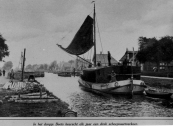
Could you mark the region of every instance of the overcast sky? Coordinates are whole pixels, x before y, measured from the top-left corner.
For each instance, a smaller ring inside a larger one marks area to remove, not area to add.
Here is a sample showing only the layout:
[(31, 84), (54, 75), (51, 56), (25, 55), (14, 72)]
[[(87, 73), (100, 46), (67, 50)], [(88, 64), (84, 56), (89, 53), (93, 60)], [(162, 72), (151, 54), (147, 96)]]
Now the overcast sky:
[[(20, 57), (22, 51), (26, 48), (26, 65), (30, 64), (34, 64), (49, 63), (55, 60), (58, 62), (63, 61), (67, 61), (73, 58), (65, 52), (60, 49), (56, 44), (60, 44), (67, 48), (73, 38), (74, 35), (77, 31), (83, 22), (87, 15), (93, 15), (93, 4), (91, 4), (92, 0), (0, 0), (0, 32), (5, 39), (7, 40), (6, 43), (9, 46), (10, 56), (5, 58), (5, 61), (13, 61), (14, 66), (18, 66)], [(131, 51), (133, 46), (137, 51), (138, 47), (138, 39), (140, 36), (149, 37), (162, 37), (166, 35), (173, 36), (173, 0), (96, 0), (96, 13), (98, 26), (97, 31), (97, 52), (100, 53), (101, 49), (100, 39), (102, 44), (104, 53), (110, 51), (112, 56), (117, 60), (121, 58), (125, 52), (127, 47)], [(99, 38), (98, 29), (99, 27), (99, 31), (101, 39)]]

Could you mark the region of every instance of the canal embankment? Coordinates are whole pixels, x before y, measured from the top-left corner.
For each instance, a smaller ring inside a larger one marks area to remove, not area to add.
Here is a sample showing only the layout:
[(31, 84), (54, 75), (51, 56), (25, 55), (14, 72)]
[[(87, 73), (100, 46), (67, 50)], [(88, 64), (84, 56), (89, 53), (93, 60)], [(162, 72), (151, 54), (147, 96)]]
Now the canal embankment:
[(143, 80), (146, 84), (147, 85), (153, 87), (163, 88), (170, 89), (170, 90), (173, 89), (173, 78), (164, 77), (160, 77), (146, 76), (141, 76), (141, 80)]
[(63, 101), (59, 98), (55, 96), (57, 100), (52, 102), (36, 103), (23, 103), (9, 102), (7, 99), (13, 95), (17, 93), (17, 92), (18, 91), (9, 89), (5, 89), (2, 87), (6, 84), (5, 83), (9, 82), (9, 79), (6, 78), (1, 76), (0, 79), (0, 108), (1, 106), (0, 113), (0, 117), (62, 117), (66, 111), (70, 111), (69, 106), (66, 102)]

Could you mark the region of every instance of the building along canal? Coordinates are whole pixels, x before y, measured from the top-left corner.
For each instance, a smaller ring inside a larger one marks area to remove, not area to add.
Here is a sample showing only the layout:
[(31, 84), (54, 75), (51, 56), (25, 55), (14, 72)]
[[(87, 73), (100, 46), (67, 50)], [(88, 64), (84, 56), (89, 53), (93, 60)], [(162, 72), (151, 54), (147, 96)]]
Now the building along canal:
[(45, 73), (45, 77), (41, 78), (37, 78), (37, 80), (43, 84), (46, 88), (63, 101), (68, 103), (70, 108), (78, 113), (78, 117), (173, 117), (173, 107), (167, 106), (165, 105), (163, 100), (159, 99), (155, 99), (149, 98), (144, 95), (133, 95), (132, 99), (126, 96), (115, 96), (104, 94), (88, 92), (85, 91), (80, 88), (78, 82), (78, 77), (60, 77), (56, 74), (49, 73)]

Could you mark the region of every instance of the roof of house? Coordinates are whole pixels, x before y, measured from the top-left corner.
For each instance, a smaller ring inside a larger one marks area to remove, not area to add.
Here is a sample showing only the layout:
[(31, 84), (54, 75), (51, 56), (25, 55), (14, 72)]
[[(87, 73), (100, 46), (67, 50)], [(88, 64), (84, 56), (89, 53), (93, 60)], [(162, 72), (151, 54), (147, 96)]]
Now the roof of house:
[[(133, 51), (126, 51), (124, 55), (123, 56), (119, 61), (124, 61), (126, 59), (126, 55), (129, 54), (129, 61), (131, 61), (133, 57)], [(138, 51), (134, 51), (134, 55), (136, 55)]]
[[(101, 62), (103, 64), (108, 64), (108, 54), (96, 54), (96, 60), (97, 62)], [(113, 64), (117, 64), (119, 62), (111, 56), (111, 63)], [(94, 62), (94, 57), (93, 60)]]

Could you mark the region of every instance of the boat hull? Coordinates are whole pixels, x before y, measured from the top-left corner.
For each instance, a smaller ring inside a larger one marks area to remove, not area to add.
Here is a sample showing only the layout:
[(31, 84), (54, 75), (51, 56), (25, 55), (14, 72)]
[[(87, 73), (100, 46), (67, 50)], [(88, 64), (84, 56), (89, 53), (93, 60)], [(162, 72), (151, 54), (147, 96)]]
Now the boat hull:
[(81, 76), (78, 81), (80, 86), (82, 86), (80, 87), (86, 90), (90, 90), (97, 91), (110, 94), (115, 94), (119, 95), (120, 93), (120, 95), (125, 94), (143, 94), (144, 91), (146, 87), (145, 85), (141, 85), (141, 82), (144, 82), (140, 80), (134, 80), (132, 83), (129, 79), (127, 80), (119, 81), (108, 83), (100, 83), (102, 84), (97, 83), (93, 83), (82, 80)]
[(62, 72), (57, 74), (59, 75), (57, 76), (66, 77), (71, 77), (71, 73), (67, 72)]
[(139, 80), (133, 80), (133, 94), (139, 95), (137, 94), (143, 94), (145, 90), (146, 86), (147, 87), (143, 81)]
[[(132, 94), (132, 89), (133, 89), (131, 84), (130, 81), (130, 80), (123, 81), (120, 83), (119, 81), (119, 84), (118, 84), (114, 82), (101, 84), (88, 82), (81, 79), (81, 76), (78, 81), (80, 86), (84, 89), (87, 90), (93, 91), (97, 91), (110, 94)], [(124, 84), (121, 84), (122, 83)]]
[(150, 97), (157, 98), (166, 99), (170, 99), (172, 94), (172, 93), (161, 92), (151, 91), (147, 90), (145, 91), (147, 96)]

